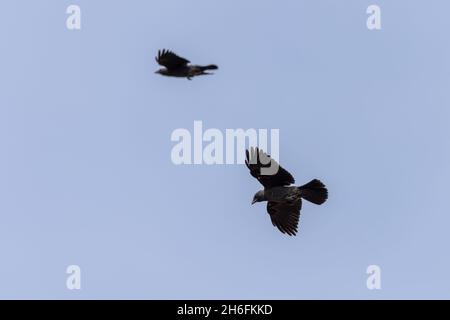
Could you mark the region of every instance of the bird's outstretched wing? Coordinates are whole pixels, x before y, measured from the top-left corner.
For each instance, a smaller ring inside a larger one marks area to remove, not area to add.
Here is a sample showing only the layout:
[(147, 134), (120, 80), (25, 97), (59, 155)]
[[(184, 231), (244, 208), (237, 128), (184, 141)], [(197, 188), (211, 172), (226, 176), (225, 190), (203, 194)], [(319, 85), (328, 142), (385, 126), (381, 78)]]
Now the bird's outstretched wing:
[(190, 61), (179, 56), (169, 50), (162, 49), (164, 50), (158, 50), (158, 56), (154, 58), (156, 59), (157, 63), (167, 68), (168, 69), (175, 69), (183, 67), (187, 65)]
[[(284, 169), (273, 159), (263, 151), (258, 148), (253, 148), (253, 146), (250, 150), (246, 150), (246, 160), (245, 162), (250, 171), (250, 174), (254, 177), (266, 188), (270, 188), (278, 186), (286, 186), (291, 184), (295, 182), (294, 178), (289, 172)], [(261, 172), (261, 168), (265, 168), (269, 172), (274, 174), (267, 174), (267, 172)], [(268, 168), (272, 168), (276, 170), (268, 170)]]
[(282, 233), (286, 233), (291, 236), (295, 236), (298, 230), (298, 225), (302, 203), (301, 198), (297, 201), (292, 203), (288, 203), (272, 202), (269, 201), (267, 205), (267, 210), (271, 218), (272, 224), (278, 228)]

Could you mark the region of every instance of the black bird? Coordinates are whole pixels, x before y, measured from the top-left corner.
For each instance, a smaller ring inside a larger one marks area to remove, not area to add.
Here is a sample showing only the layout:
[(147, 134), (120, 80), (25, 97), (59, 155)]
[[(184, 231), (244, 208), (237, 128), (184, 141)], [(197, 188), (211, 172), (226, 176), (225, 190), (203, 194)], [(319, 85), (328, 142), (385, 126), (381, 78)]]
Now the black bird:
[[(328, 191), (324, 184), (320, 181), (315, 179), (302, 186), (289, 186), (295, 182), (291, 174), (280, 166), (279, 164), (263, 151), (258, 148), (252, 148), (246, 151), (246, 164), (250, 171), (250, 174), (254, 177), (264, 186), (264, 190), (258, 191), (254, 196), (252, 204), (257, 202), (268, 201), (267, 210), (271, 218), (273, 225), (277, 227), (282, 233), (286, 233), (291, 236), (296, 235), (302, 202), (302, 198), (318, 205), (322, 204), (328, 199)], [(262, 172), (262, 169), (270, 172)]]
[(165, 76), (178, 77), (185, 77), (189, 80), (196, 76), (203, 75), (209, 75), (213, 73), (204, 72), (207, 70), (215, 70), (219, 68), (213, 64), (204, 66), (196, 65), (189, 65), (190, 61), (179, 56), (172, 52), (168, 50), (163, 49), (158, 51), (158, 56), (155, 58), (158, 64), (165, 67), (160, 69), (154, 72)]

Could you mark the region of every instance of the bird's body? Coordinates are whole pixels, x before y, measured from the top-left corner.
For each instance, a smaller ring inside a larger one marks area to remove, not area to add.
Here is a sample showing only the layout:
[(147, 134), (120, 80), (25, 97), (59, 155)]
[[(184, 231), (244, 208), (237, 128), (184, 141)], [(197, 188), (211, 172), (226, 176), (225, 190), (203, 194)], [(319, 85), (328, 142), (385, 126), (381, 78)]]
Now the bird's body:
[[(254, 197), (252, 203), (267, 201), (267, 210), (271, 218), (273, 225), (277, 227), (281, 232), (290, 235), (295, 235), (297, 232), (300, 213), (302, 206), (302, 199), (306, 200), (319, 205), (325, 202), (328, 197), (328, 192), (324, 184), (320, 181), (315, 179), (302, 186), (291, 186), (295, 181), (291, 174), (281, 167), (277, 163), (261, 150), (251, 148), (250, 153), (247, 149), (246, 156), (246, 164), (250, 171), (251, 175), (257, 179), (265, 188), (257, 192)], [(274, 167), (278, 170), (272, 174), (268, 175), (263, 173), (262, 169), (267, 169)]]
[(183, 78), (187, 78), (189, 80), (196, 76), (204, 75), (208, 75), (213, 74), (205, 71), (209, 70), (215, 70), (219, 68), (213, 64), (204, 66), (198, 65), (189, 65), (190, 61), (179, 56), (170, 51), (166, 50), (161, 50), (163, 51), (158, 51), (158, 55), (155, 59), (157, 63), (165, 67), (160, 69), (155, 72), (156, 73), (166, 76)]
[(301, 200), (301, 189), (298, 188), (300, 187), (294, 186), (281, 186), (279, 187), (275, 187), (267, 189), (263, 189), (262, 191), (264, 195), (264, 201), (281, 202), (295, 202), (299, 200)]
[(173, 70), (174, 69), (166, 69), (166, 68), (158, 70), (158, 73), (165, 76), (177, 77), (190, 79), (196, 76), (203, 75), (210, 75), (211, 73), (204, 72), (207, 70), (213, 70), (217, 68), (211, 68), (208, 66), (198, 66), (192, 65), (194, 66), (187, 66)]

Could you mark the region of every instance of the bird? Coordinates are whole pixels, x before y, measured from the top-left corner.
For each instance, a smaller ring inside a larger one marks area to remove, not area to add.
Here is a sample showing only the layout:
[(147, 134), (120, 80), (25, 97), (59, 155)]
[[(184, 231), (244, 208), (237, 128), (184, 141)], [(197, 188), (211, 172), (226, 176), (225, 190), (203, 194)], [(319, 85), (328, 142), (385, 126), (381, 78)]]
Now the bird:
[(296, 182), (292, 175), (261, 149), (252, 147), (246, 150), (246, 156), (245, 163), (249, 170), (251, 175), (255, 178), (263, 185), (264, 189), (257, 192), (253, 198), (252, 205), (258, 202), (262, 202), (267, 201), (267, 211), (270, 216), (273, 226), (278, 228), (284, 234), (291, 236), (295, 236), (298, 231), (298, 225), (303, 199), (318, 205), (323, 204), (328, 198), (328, 191), (325, 185), (319, 179), (314, 179), (307, 183), (301, 186), (291, 186)]
[(204, 71), (211, 70), (217, 70), (218, 66), (214, 64), (204, 66), (196, 65), (191, 65), (190, 61), (177, 55), (169, 50), (164, 49), (162, 50), (158, 50), (158, 54), (155, 58), (156, 62), (160, 65), (164, 67), (154, 72), (165, 76), (186, 78), (189, 80), (196, 76), (205, 75), (209, 75), (213, 74)]

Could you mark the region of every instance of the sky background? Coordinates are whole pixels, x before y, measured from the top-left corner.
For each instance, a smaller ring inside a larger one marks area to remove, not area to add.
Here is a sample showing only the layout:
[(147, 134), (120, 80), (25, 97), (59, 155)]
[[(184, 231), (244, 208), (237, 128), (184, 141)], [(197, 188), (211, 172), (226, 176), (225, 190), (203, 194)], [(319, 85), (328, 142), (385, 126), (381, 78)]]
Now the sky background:
[[(297, 1), (203, 1), (3, 0), (0, 8), (0, 298), (115, 299), (349, 299), (450, 298), (450, 211), (448, 183), (450, 176), (450, 26), (448, 1), (360, 1)], [(172, 130), (179, 128), (193, 129), (194, 120), (202, 120), (204, 128), (279, 128), (281, 164), (294, 175), (299, 185), (318, 177), (329, 187), (329, 201), (321, 206), (304, 203), (297, 237), (285, 236), (272, 226), (264, 204), (250, 205), (253, 195), (261, 187), (243, 165), (175, 166), (170, 160)], [(216, 75), (188, 80), (156, 76), (155, 53), (162, 48), (171, 49), (195, 63), (217, 63), (220, 67)], [(66, 7), (77, 3), (82, 9), (82, 31), (69, 31), (66, 27)], [(373, 3), (381, 7), (382, 31), (368, 31), (366, 8)], [(66, 267), (73, 264), (81, 266), (81, 291), (66, 289)], [(366, 267), (373, 264), (380, 265), (382, 290), (366, 289)]]

